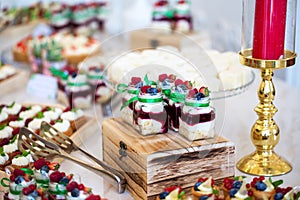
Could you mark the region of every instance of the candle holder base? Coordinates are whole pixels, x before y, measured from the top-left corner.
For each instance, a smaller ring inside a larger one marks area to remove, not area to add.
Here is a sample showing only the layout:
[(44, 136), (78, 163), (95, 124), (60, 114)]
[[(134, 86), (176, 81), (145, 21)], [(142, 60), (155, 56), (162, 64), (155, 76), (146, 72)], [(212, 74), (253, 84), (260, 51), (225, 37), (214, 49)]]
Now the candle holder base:
[(283, 158), (278, 155), (273, 151), (269, 152), (261, 152), (255, 151), (255, 152), (249, 155), (242, 158), (237, 164), (237, 168), (242, 172), (253, 175), (270, 176), (276, 176), (286, 174), (292, 170), (292, 167), (290, 163)]

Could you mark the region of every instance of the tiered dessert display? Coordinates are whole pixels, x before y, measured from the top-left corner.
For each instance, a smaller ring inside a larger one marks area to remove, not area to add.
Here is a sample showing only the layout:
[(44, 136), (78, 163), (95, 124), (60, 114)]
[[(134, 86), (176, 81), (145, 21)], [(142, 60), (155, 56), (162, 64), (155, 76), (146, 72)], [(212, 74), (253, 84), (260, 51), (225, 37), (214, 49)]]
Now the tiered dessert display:
[(258, 0), (254, 1), (244, 0), (243, 27), (243, 38), (244, 43), (240, 54), (240, 60), (242, 64), (253, 68), (260, 69), (262, 81), (259, 87), (258, 96), (260, 101), (259, 105), (255, 108), (258, 118), (251, 131), (251, 135), (252, 141), (256, 148), (256, 151), (240, 160), (237, 164), (237, 168), (243, 172), (251, 174), (272, 176), (273, 175), (281, 175), (287, 173), (292, 170), (291, 164), (274, 152), (274, 147), (279, 141), (279, 128), (275, 122), (273, 117), (277, 110), (273, 103), (275, 95), (275, 88), (272, 79), (275, 70), (284, 68), (295, 65), (296, 53), (294, 53), (295, 35), (295, 23), (294, 19), (296, 16), (296, 1), (272, 1), (268, 0), (264, 1)]

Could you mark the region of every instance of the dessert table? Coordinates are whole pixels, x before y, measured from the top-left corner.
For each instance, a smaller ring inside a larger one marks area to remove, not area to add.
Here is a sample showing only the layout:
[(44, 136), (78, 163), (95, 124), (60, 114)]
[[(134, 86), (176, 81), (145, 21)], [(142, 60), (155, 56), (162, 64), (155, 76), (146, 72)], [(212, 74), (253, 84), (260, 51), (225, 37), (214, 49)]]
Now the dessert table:
[[(252, 85), (243, 93), (235, 96), (219, 100), (213, 102), (216, 108), (218, 119), (216, 129), (219, 134), (224, 137), (235, 143), (236, 147), (236, 161), (254, 150), (250, 137), (250, 131), (252, 126), (257, 118), (254, 108), (258, 103), (257, 93), (257, 89), (260, 82), (258, 71), (256, 71), (256, 79)], [(274, 78), (274, 82), (276, 90), (276, 97), (274, 103), (279, 110), (274, 118), (278, 125), (281, 131), (281, 136), (280, 141), (275, 150), (278, 154), (283, 156), (292, 163), (293, 169), (289, 174), (275, 178), (283, 179), (286, 186), (293, 186), (300, 185), (299, 179), (300, 175), (300, 158), (298, 154), (300, 151), (300, 145), (298, 144), (300, 140), (300, 107), (299, 103), (300, 95), (300, 90), (289, 85), (280, 79)], [(74, 173), (78, 177), (88, 186), (93, 188), (93, 192), (109, 199), (120, 199), (125, 200), (133, 199), (127, 191), (123, 194), (118, 194), (114, 182), (112, 183), (74, 163), (67, 161), (62, 161), (62, 171)], [(93, 137), (87, 138), (82, 137), (82, 147), (102, 160), (102, 155), (101, 122), (106, 119), (102, 117), (102, 111), (99, 105), (85, 111), (86, 114), (97, 117), (99, 127), (97, 132), (93, 133)], [(30, 96), (26, 91), (26, 85), (18, 90), (12, 91), (4, 96), (0, 97), (0, 103), (8, 103), (15, 101), (22, 103), (25, 102), (52, 104), (59, 103), (54, 99), (43, 99), (38, 97)], [(5, 30), (0, 35), (0, 40), (1, 44), (0, 51), (11, 45), (21, 38), (14, 32), (11, 34)], [(73, 155), (82, 159), (86, 159), (80, 154), (75, 152)], [(236, 175), (243, 174), (236, 169)], [(31, 30), (28, 27), (26, 31)], [(252, 177), (248, 176), (249, 180)]]

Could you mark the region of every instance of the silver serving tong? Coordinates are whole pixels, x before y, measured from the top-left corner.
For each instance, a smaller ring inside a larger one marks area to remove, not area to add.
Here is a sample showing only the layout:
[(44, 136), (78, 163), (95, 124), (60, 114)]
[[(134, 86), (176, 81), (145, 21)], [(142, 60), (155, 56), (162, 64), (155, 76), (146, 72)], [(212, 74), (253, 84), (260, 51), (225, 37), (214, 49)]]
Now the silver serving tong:
[[(74, 149), (79, 150), (80, 148), (76, 146), (73, 142), (70, 143), (70, 139), (66, 140), (70, 145), (66, 145), (66, 147), (61, 147), (55, 143), (51, 142), (53, 141), (58, 142), (63, 140), (58, 137), (62, 136), (61, 133), (49, 140), (32, 132), (26, 128), (21, 128), (19, 133), (18, 144), (19, 150), (23, 151), (28, 149), (36, 156), (51, 159), (58, 157), (72, 161), (80, 165), (89, 169), (95, 173), (107, 177), (116, 181), (118, 185), (118, 193), (124, 193), (126, 186), (126, 179), (121, 173), (100, 161), (83, 150), (81, 149), (82, 153), (83, 152), (95, 161), (97, 160), (97, 162), (100, 166), (96, 165), (92, 165), (81, 160), (73, 157), (69, 153)], [(53, 131), (59, 133), (59, 132), (49, 125), (43, 124), (43, 134), (46, 135), (45, 130), (49, 130), (49, 132)], [(68, 143), (61, 143), (61, 146), (63, 146)]]

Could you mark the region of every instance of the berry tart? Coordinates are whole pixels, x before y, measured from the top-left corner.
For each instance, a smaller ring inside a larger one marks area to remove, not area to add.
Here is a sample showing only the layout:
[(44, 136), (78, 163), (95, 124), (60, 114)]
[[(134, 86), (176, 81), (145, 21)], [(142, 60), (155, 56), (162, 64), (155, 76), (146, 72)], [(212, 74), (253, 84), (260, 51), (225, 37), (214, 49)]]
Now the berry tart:
[(230, 198), (230, 191), (233, 189), (237, 190), (240, 189), (240, 188), (244, 181), (243, 180), (244, 177), (238, 176), (231, 178), (228, 177), (224, 178), (222, 185), (222, 190), (224, 195), (224, 199), (228, 198), (229, 196)]
[[(32, 176), (33, 172), (33, 171), (27, 168), (23, 168), (21, 169), (14, 169), (13, 173), (10, 175), (10, 179), (4, 179), (10, 183), (6, 185), (5, 186), (9, 187), (9, 191), (7, 197), (11, 200), (20, 199), (21, 197), (22, 192), (23, 188), (29, 187), (31, 185), (35, 185), (35, 181)], [(2, 181), (0, 182), (3, 182), (3, 178)]]
[(5, 112), (9, 115), (9, 119), (10, 118), (14, 116), (17, 116), (21, 110), (22, 109), (22, 105), (15, 102), (12, 102), (11, 104), (4, 107), (3, 110)]
[(50, 123), (50, 119), (44, 116), (45, 115), (41, 112), (39, 112), (37, 113), (35, 118), (33, 118), (33, 120), (29, 122), (28, 127), (29, 129), (38, 134), (39, 134), (39, 130), (41, 126), (41, 123), (44, 121), (48, 123)]
[(8, 115), (6, 111), (3, 111), (3, 109), (1, 106), (0, 111), (0, 125), (6, 124), (8, 121)]
[(68, 192), (66, 187), (71, 180), (73, 176), (72, 174), (67, 176), (66, 175), (64, 172), (54, 171), (49, 175), (50, 180), (48, 194), (49, 192), (50, 199), (65, 199), (65, 197), (67, 193)]
[(40, 158), (33, 163), (34, 168), (33, 173), (34, 171), (34, 177), (36, 181), (38, 189), (39, 188), (48, 188), (49, 186), (50, 179), (48, 174), (58, 169), (60, 165), (57, 163), (51, 163), (43, 158)]
[(273, 196), (272, 195), (271, 200), (298, 200), (300, 196), (300, 192), (296, 193), (294, 193), (294, 189), (291, 187), (281, 188), (283, 187), (277, 187), (275, 192)]
[(11, 162), (7, 153), (4, 152), (2, 146), (0, 149), (0, 170), (1, 170), (3, 171), (7, 165), (9, 165)]
[(215, 109), (210, 105), (209, 92), (207, 87), (201, 87), (199, 90), (195, 88), (190, 90), (185, 100), (181, 115), (179, 119), (180, 126), (179, 129), (179, 133), (191, 141), (196, 140), (210, 138), (214, 137), (215, 133), (214, 129), (215, 123)]
[(251, 200), (253, 196), (253, 191), (249, 188), (251, 188), (250, 184), (248, 184), (244, 181), (240, 180), (234, 180), (232, 183), (231, 179), (226, 178), (225, 177), (224, 182), (226, 182), (224, 186), (223, 184), (222, 187), (224, 195), (224, 200), (228, 200), (232, 199), (239, 200)]
[(185, 198), (185, 193), (180, 186), (170, 186), (172, 187), (165, 188), (164, 191), (159, 194), (156, 198), (156, 200), (184, 200)]
[(12, 160), (12, 166), (14, 169), (19, 168), (17, 169), (25, 168), (29, 168), (29, 166), (32, 162), (33, 164), (33, 159), (29, 151), (26, 151), (22, 152), (22, 154), (18, 155), (16, 155)]
[(269, 177), (269, 179), (262, 176), (258, 177), (256, 177), (251, 181), (251, 185), (253, 193), (255, 199), (260, 200), (269, 199), (275, 194), (275, 190), (278, 185), (282, 183), (282, 180), (277, 181), (273, 183), (272, 182), (272, 181)]
[(218, 187), (214, 185), (214, 181), (211, 176), (208, 178), (199, 178), (197, 183), (192, 187), (192, 191), (193, 199), (196, 200), (201, 200), (210, 199), (212, 200), (217, 198), (219, 194), (219, 189)]
[(15, 135), (9, 142), (9, 143), (4, 145), (3, 148), (3, 152), (8, 154), (10, 161), (17, 155), (21, 153), (20, 152), (18, 149), (18, 139), (17, 141), (18, 135)]
[(77, 183), (76, 181), (73, 181), (69, 183), (66, 188), (67, 188), (68, 194), (67, 192), (66, 199), (69, 200), (78, 200), (87, 199), (91, 194), (91, 188), (88, 188), (82, 184)]
[(34, 106), (30, 106), (26, 108), (22, 108), (22, 110), (19, 114), (19, 117), (25, 119), (25, 120), (27, 119), (34, 118), (32, 117), (36, 116), (37, 113), (42, 111), (42, 110), (41, 106), (35, 105)]
[(76, 125), (76, 121), (80, 119), (82, 116), (83, 118), (83, 111), (80, 109), (73, 108), (75, 109), (66, 108), (63, 113), (62, 113), (60, 117), (61, 119), (70, 121), (73, 132), (77, 130)]
[(43, 190), (41, 189), (37, 189), (36, 185), (34, 184), (33, 184), (29, 185), (29, 186), (22, 189), (21, 198), (21, 200), (37, 200), (48, 199), (43, 195), (45, 195)]
[(10, 140), (13, 136), (12, 131), (13, 133), (13, 128), (10, 128), (12, 127), (5, 125), (7, 124), (2, 124), (0, 127), (0, 142), (1, 144), (2, 140), (8, 140), (6, 139)]
[(47, 107), (44, 109), (43, 110), (43, 115), (51, 120), (55, 120), (59, 119), (60, 115), (62, 114), (63, 110), (59, 108), (55, 108)]
[(17, 117), (13, 117), (15, 118), (10, 118), (9, 123), (8, 123), (10, 127), (12, 127), (15, 131), (15, 129), (25, 127), (25, 122), (26, 122), (23, 118)]
[(168, 116), (166, 111), (167, 107), (163, 100), (161, 92), (155, 85), (148, 85), (146, 82), (146, 86), (142, 86), (139, 94), (137, 103), (136, 103), (133, 115), (134, 120), (134, 124), (138, 125), (140, 134), (145, 135), (155, 134), (160, 133), (167, 133), (168, 129)]
[(54, 122), (54, 123), (51, 122), (52, 125), (53, 123), (53, 129), (54, 128), (60, 132), (66, 135), (66, 136), (70, 136), (74, 133), (73, 132), (70, 122), (67, 120), (59, 119)]

